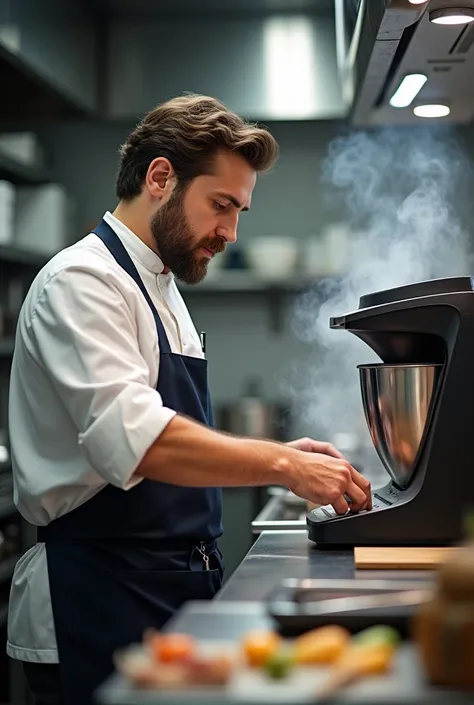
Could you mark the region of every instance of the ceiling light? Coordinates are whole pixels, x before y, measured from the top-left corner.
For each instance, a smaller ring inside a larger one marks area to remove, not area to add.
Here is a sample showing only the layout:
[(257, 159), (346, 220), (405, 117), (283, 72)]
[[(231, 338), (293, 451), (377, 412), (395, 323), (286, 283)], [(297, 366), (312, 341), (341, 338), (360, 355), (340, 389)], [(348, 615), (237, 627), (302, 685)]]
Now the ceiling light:
[(426, 118), (439, 118), (448, 116), (450, 113), (450, 109), (448, 106), (441, 104), (428, 104), (424, 105), (419, 105), (414, 108), (413, 112), (417, 117)]
[(443, 9), (433, 10), (429, 16), (430, 21), (436, 24), (447, 25), (460, 25), (469, 23), (474, 21), (474, 9), (464, 8), (445, 8)]
[(424, 4), (428, 1), (426, 0), (409, 0), (410, 3), (414, 5), (419, 5)]
[(427, 76), (423, 74), (409, 74), (401, 82), (397, 90), (392, 97), (389, 102), (392, 107), (399, 108), (405, 108), (411, 104), (427, 80)]

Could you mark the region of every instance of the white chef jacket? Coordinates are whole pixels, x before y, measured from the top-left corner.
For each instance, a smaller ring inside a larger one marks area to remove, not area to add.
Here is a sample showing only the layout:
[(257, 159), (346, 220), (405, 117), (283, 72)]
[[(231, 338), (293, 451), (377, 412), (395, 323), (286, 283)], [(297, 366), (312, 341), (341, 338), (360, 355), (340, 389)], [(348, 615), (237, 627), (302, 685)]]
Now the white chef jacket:
[[(137, 285), (118, 264), (100, 239), (92, 233), (58, 254), (39, 273), (28, 292), (19, 317), (11, 373), (9, 405), (9, 419), (15, 505), (31, 524), (42, 526), (84, 503), (109, 483), (126, 490), (141, 480), (132, 475), (148, 449), (176, 413), (165, 407), (156, 389), (159, 367), (159, 353), (156, 327), (152, 313)], [(12, 582), (9, 607), (7, 652), (14, 659), (57, 664), (58, 656), (48, 579), (45, 544), (37, 543), (17, 563)], [(108, 211), (104, 218), (117, 234), (131, 257), (162, 320), (172, 352), (203, 358), (200, 340), (171, 273), (163, 274), (164, 266), (159, 257)]]

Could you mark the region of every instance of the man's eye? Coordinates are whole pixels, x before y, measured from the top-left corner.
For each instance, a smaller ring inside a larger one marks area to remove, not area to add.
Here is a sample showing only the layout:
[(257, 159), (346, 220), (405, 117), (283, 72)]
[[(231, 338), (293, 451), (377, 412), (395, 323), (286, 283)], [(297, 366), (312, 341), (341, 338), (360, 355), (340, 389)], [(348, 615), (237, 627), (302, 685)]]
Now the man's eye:
[(226, 209), (226, 205), (223, 204), (216, 201), (213, 202), (215, 210), (220, 212)]

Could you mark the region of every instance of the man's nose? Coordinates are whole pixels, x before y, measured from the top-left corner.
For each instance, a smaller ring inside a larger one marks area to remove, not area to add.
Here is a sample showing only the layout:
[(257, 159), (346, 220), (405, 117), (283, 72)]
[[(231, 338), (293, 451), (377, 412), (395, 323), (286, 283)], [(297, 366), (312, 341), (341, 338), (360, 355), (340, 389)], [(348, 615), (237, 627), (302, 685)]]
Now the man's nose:
[(227, 219), (225, 223), (221, 224), (217, 229), (217, 235), (221, 237), (226, 240), (226, 242), (231, 244), (236, 242), (237, 238), (238, 221), (238, 217), (239, 216)]

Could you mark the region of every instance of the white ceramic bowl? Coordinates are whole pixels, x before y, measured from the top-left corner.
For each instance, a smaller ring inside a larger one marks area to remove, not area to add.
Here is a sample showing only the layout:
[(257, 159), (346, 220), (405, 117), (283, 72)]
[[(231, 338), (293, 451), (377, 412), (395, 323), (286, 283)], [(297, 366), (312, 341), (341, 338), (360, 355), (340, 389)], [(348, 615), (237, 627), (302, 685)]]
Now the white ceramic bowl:
[(297, 240), (291, 237), (283, 236), (264, 236), (252, 238), (246, 245), (247, 260), (250, 266), (257, 276), (266, 280), (283, 280), (291, 278), (295, 274), (299, 253), (299, 244)]

